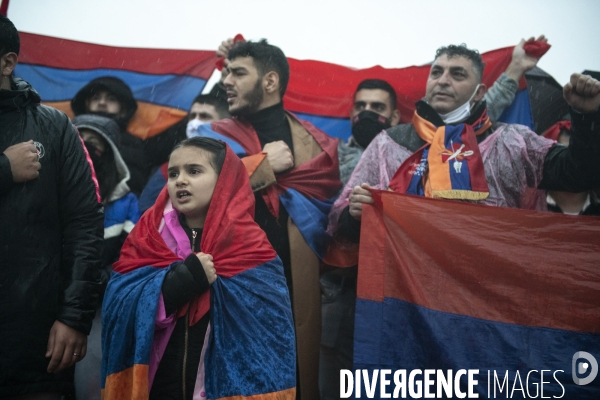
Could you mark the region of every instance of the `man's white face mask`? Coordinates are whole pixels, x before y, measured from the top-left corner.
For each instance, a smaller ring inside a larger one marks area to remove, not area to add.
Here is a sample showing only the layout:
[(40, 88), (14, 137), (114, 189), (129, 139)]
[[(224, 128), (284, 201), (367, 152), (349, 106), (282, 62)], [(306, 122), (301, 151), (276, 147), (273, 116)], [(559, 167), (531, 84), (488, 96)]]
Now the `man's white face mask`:
[(471, 108), (471, 102), (473, 98), (477, 92), (481, 84), (478, 84), (475, 89), (472, 95), (467, 102), (460, 106), (454, 110), (446, 114), (440, 114), (440, 116), (443, 120), (445, 124), (452, 124), (466, 120), (470, 116)]
[(199, 127), (202, 125), (207, 123), (207, 122), (199, 120), (200, 119), (194, 119), (190, 121), (189, 121), (186, 128), (186, 134), (187, 138), (196, 137), (194, 136), (199, 136), (198, 131)]

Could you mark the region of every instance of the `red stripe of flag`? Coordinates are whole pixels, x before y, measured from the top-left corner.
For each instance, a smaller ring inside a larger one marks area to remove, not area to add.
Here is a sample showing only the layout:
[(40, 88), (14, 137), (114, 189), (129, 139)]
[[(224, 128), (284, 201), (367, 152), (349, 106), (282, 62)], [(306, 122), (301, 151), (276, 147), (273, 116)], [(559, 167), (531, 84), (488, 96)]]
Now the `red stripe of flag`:
[(7, 14), (8, 7), (9, 3), (9, 0), (1, 0), (0, 3), (0, 14), (4, 15), (5, 17)]
[(165, 74), (171, 74), (186, 75), (206, 79), (210, 78), (214, 70), (214, 65), (217, 58), (214, 51), (155, 49), (116, 47), (93, 44), (39, 35), (19, 31), (21, 42), (20, 63), (40, 65), (55, 68), (74, 70), (105, 69), (114, 69), (160, 75)]
[[(355, 69), (334, 64), (311, 60), (299, 60), (288, 58), (290, 66), (290, 79), (286, 95), (284, 99), (287, 109), (294, 112), (341, 118), (348, 118), (353, 104), (353, 95), (359, 83), (366, 79), (382, 79), (390, 83), (397, 93), (398, 97), (398, 108), (401, 113), (401, 122), (410, 124), (416, 102), (422, 99), (425, 94), (425, 87), (431, 65), (415, 66), (404, 68), (385, 68), (378, 66), (365, 69)], [(483, 81), (489, 88), (507, 68), (511, 60), (513, 47), (507, 47), (482, 54), (483, 61), (486, 65)], [(524, 79), (520, 83), (520, 88), (526, 87)]]
[(600, 217), (565, 216), (560, 214), (468, 204), (455, 201), (436, 200), (389, 192), (373, 191), (376, 207), (368, 206), (364, 208), (359, 260), (358, 298), (381, 302), (386, 298), (403, 300), (433, 310), (518, 325), (544, 327), (594, 333), (600, 333), (600, 277), (598, 270), (600, 259)]

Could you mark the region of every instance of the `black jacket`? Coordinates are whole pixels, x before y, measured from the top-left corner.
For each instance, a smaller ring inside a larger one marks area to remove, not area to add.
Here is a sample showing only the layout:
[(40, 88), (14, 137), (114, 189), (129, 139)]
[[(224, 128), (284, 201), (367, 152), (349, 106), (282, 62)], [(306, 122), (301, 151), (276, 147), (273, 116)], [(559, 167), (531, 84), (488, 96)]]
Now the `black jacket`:
[[(23, 80), (14, 80), (12, 91), (0, 90), (0, 348), (0, 397), (44, 391), (72, 392), (73, 368), (56, 375), (45, 372), (49, 362), (45, 355), (50, 330), (56, 319), (81, 332), (89, 333), (97, 304), (100, 284), (99, 259), (103, 235), (103, 214), (83, 145), (76, 130), (64, 114), (56, 110), (39, 104), (39, 95)], [(13, 183), (9, 160), (3, 153), (9, 146), (30, 140), (35, 140), (42, 167), (38, 178), (24, 183)]]
[[(210, 318), (210, 313), (206, 313), (196, 324), (190, 326), (189, 315), (179, 318), (171, 335), (159, 364), (149, 396), (150, 400), (192, 399), (193, 395), (203, 346)], [(193, 252), (186, 260), (170, 269), (163, 282), (162, 291), (166, 315), (171, 315), (198, 296), (210, 289), (210, 285), (201, 263), (195, 253), (200, 252), (200, 244), (202, 236), (202, 229), (191, 229), (187, 226), (183, 214), (180, 214), (180, 222), (189, 239)]]

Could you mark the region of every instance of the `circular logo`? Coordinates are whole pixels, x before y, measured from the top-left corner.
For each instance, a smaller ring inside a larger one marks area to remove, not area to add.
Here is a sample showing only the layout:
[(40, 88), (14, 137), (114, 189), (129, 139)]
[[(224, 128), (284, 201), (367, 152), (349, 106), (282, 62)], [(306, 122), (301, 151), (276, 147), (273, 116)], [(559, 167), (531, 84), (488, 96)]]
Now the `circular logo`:
[(36, 147), (39, 158), (40, 160), (45, 154), (45, 150), (42, 144), (38, 142), (34, 141), (34, 144)]
[[(598, 373), (598, 365), (597, 361), (594, 356), (587, 352), (583, 351), (579, 351), (574, 354), (572, 361), (572, 376), (575, 384), (580, 385), (586, 385), (592, 382), (596, 377)], [(588, 374), (589, 370), (589, 375), (584, 378), (578, 376)], [(580, 361), (580, 359), (584, 359), (585, 361)]]

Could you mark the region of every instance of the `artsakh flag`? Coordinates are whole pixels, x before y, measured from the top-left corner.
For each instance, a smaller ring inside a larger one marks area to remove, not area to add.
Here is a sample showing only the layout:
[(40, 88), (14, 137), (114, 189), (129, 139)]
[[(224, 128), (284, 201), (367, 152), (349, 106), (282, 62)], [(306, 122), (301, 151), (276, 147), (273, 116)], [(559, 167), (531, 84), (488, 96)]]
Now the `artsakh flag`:
[(66, 113), (69, 117), (73, 117), (70, 102), (77, 92), (93, 79), (104, 76), (113, 76), (121, 79), (131, 87), (134, 97), (138, 102), (138, 110), (128, 125), (128, 131), (134, 135), (143, 138), (150, 137), (162, 131), (182, 119), (187, 113), (194, 98), (201, 93), (214, 68), (216, 56), (214, 51), (173, 50), (116, 47), (99, 45), (27, 33), (20, 31), (21, 49), (15, 74), (30, 83), (39, 93), (44, 104), (55, 107)]
[[(582, 350), (600, 361), (600, 219), (469, 204), (454, 201), (436, 200), (389, 192), (373, 191), (375, 205), (364, 207), (358, 273), (354, 359), (355, 369), (368, 370), (370, 379), (375, 369), (406, 370), (407, 381), (410, 371), (432, 369), (444, 372), (477, 369), (475, 390), (482, 398), (504, 398), (523, 398), (522, 388), (533, 395), (544, 379), (544, 397), (561, 397), (565, 399), (600, 399), (600, 376), (585, 386), (575, 384), (572, 374), (576, 364), (586, 364), (572, 358)], [(494, 386), (494, 370), (501, 382), (508, 376), (503, 392)], [(467, 375), (460, 378), (460, 391), (467, 394)], [(380, 398), (379, 379), (374, 398)], [(435, 381), (429, 392), (436, 393)], [(488, 390), (488, 371), (492, 379)], [(387, 393), (394, 389), (393, 379)]]

